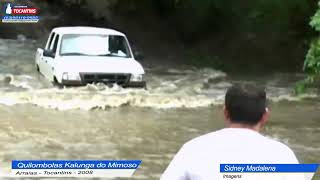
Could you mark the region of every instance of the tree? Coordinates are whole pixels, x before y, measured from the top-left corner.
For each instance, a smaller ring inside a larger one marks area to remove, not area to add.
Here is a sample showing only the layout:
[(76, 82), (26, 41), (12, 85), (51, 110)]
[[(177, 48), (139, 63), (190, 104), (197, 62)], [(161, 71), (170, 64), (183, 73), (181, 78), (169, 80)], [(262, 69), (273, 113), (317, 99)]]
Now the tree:
[[(311, 43), (310, 48), (306, 56), (306, 57), (303, 68), (304, 72), (307, 74), (307, 78), (302, 81), (299, 82), (296, 87), (296, 92), (299, 93), (303, 93), (305, 90), (306, 86), (310, 85), (311, 84), (318, 86), (319, 85), (320, 75), (320, 38), (318, 35)], [(310, 22), (310, 26), (318, 32), (320, 32), (320, 31), (320, 0), (318, 4), (319, 6), (319, 7), (317, 11), (313, 17), (312, 17)]]

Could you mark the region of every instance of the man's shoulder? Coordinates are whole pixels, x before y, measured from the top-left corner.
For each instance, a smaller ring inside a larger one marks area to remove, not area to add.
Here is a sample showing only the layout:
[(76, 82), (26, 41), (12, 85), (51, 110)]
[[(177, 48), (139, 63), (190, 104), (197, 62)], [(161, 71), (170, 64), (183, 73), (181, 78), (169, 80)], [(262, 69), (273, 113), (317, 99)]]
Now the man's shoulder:
[(293, 153), (293, 152), (289, 146), (283, 143), (278, 140), (276, 140), (270, 137), (265, 137), (266, 141), (265, 142), (271, 145), (269, 146), (274, 148), (272, 149), (276, 148), (281, 152), (283, 152), (287, 154), (288, 153)]
[[(209, 142), (215, 142), (219, 143), (220, 141), (223, 142), (227, 141), (231, 139), (236, 139), (241, 137), (237, 136), (240, 134), (249, 133), (249, 137), (250, 136), (261, 136), (259, 133), (255, 132), (252, 131), (254, 130), (248, 130), (237, 128), (225, 128), (219, 130), (202, 135), (191, 140), (186, 143), (186, 145), (191, 145), (205, 144)], [(250, 132), (251, 133), (253, 134), (250, 135)]]
[(257, 132), (251, 130), (241, 129), (224, 129), (206, 134), (195, 138), (185, 143), (181, 149), (179, 154), (186, 158), (191, 162), (222, 162), (230, 161), (240, 163), (238, 162), (248, 163), (248, 159), (253, 162), (262, 163), (277, 163), (292, 164), (299, 163), (293, 151), (285, 144), (270, 137), (264, 136)]
[(210, 143), (211, 145), (212, 146), (217, 145), (221, 146), (225, 144), (229, 143), (233, 141), (237, 142), (239, 139), (244, 138), (249, 138), (255, 144), (250, 144), (253, 146), (259, 148), (265, 147), (263, 148), (273, 149), (273, 150), (282, 154), (283, 153), (287, 154), (288, 153), (293, 153), (293, 151), (285, 144), (270, 137), (264, 136), (257, 132), (251, 131), (253, 130), (234, 129), (230, 129), (224, 128), (226, 129), (223, 129), (208, 133), (195, 138), (185, 143), (184, 146), (185, 149), (198, 149), (204, 147), (208, 147)]
[(202, 135), (190, 140), (184, 144), (184, 148), (192, 148), (196, 147), (201, 148), (202, 145), (207, 146), (209, 142), (211, 145), (217, 141), (221, 140), (221, 136), (222, 136), (223, 129), (221, 130), (219, 130)]

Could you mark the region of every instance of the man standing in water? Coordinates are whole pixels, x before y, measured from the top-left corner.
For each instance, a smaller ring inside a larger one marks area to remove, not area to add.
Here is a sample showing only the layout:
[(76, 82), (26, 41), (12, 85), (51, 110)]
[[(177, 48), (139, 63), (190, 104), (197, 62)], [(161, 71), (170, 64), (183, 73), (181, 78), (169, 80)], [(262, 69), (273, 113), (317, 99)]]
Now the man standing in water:
[(220, 164), (298, 164), (298, 160), (292, 150), (284, 144), (263, 136), (259, 133), (268, 120), (269, 112), (266, 106), (266, 94), (264, 90), (250, 85), (236, 85), (228, 89), (225, 98), (224, 114), (225, 124), (227, 128), (201, 136), (190, 141), (183, 145), (163, 174), (161, 180), (212, 180), (220, 178)]

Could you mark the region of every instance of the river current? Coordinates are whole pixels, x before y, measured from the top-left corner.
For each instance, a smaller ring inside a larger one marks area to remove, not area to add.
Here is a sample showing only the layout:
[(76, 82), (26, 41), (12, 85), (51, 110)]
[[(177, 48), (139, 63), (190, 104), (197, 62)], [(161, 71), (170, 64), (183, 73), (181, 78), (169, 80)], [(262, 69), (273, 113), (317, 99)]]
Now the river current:
[(266, 87), (271, 113), (271, 118), (262, 134), (288, 144), (295, 152), (299, 160), (304, 163), (318, 163), (320, 156), (320, 99), (315, 92), (311, 91), (304, 96), (295, 96), (293, 92), (294, 83), (304, 77), (300, 74), (277, 73), (258, 75), (228, 75), (221, 71), (207, 68), (200, 69), (191, 67), (185, 68), (165, 67), (160, 64), (155, 67), (146, 67), (148, 90), (136, 89), (124, 89), (118, 86), (109, 87), (101, 84), (89, 85), (82, 87), (57, 88), (36, 72), (34, 65), (34, 57), (35, 51), (39, 44), (35, 41), (14, 40), (0, 39), (0, 173), (6, 173), (10, 167), (11, 159), (140, 159), (144, 162), (134, 175), (135, 179), (158, 179), (161, 174), (177, 151), (186, 141), (203, 134), (219, 129), (223, 127), (222, 112), (224, 96), (226, 89), (235, 83), (255, 83)]

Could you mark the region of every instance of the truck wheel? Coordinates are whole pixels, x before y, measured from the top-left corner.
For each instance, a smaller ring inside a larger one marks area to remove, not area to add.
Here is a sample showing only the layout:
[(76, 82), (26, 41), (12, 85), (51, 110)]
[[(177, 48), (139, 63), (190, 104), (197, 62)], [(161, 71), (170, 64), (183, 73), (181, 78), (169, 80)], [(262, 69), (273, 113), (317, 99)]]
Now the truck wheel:
[(141, 87), (145, 90), (148, 90), (147, 85), (146, 83), (144, 86)]
[(57, 79), (56, 78), (56, 77), (53, 78), (54, 80), (52, 83), (54, 86), (59, 88), (60, 89), (64, 88), (63, 87), (63, 85), (59, 83)]
[(37, 63), (36, 68), (37, 72), (40, 72), (40, 69)]

